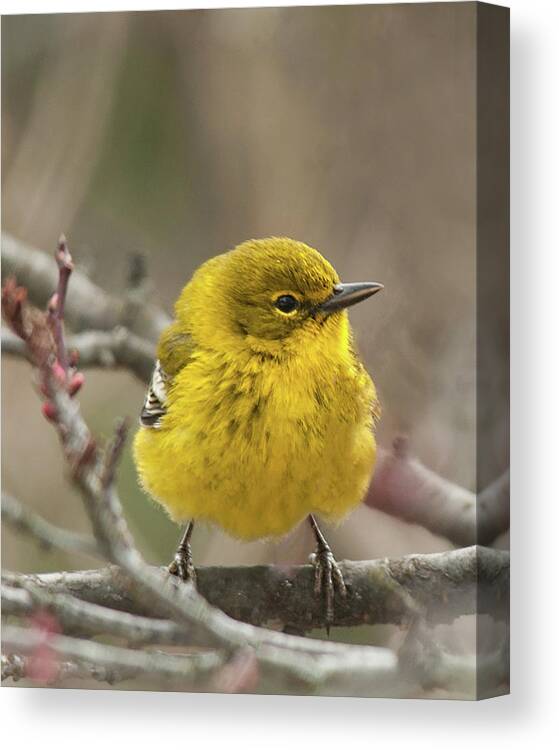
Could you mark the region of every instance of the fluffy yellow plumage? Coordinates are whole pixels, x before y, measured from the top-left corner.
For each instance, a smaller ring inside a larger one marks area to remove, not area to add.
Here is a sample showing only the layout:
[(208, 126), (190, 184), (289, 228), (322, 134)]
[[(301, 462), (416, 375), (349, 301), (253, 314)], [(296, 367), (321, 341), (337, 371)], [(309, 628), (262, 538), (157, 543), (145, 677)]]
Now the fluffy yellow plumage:
[(366, 491), (375, 459), (374, 420), (379, 411), (374, 385), (352, 348), (352, 336), (345, 307), (379, 290), (380, 283), (342, 285), (335, 270), (315, 249), (284, 237), (249, 241), (203, 264), (183, 290), (175, 306), (176, 319), (159, 340), (157, 367), (133, 447), (141, 483), (154, 499), (163, 504), (173, 519), (180, 522), (198, 519), (216, 524), (232, 535), (244, 540), (283, 535), (310, 514), (338, 520), (359, 503)]

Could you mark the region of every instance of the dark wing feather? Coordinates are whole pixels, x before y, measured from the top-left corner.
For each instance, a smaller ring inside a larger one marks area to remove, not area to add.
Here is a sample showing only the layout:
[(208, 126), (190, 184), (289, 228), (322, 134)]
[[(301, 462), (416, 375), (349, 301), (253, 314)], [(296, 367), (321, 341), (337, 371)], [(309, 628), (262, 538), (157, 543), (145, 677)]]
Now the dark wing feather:
[(157, 360), (155, 366), (152, 376), (151, 382), (146, 395), (140, 417), (140, 424), (145, 427), (157, 429), (161, 427), (161, 421), (166, 412), (166, 401), (167, 397), (166, 388), (166, 384), (169, 379), (163, 370), (159, 360)]
[(145, 427), (157, 429), (162, 427), (162, 421), (167, 409), (167, 399), (168, 391), (176, 375), (191, 361), (194, 350), (194, 343), (189, 334), (183, 331), (179, 323), (175, 321), (163, 333), (158, 346), (158, 356), (140, 417), (140, 424)]

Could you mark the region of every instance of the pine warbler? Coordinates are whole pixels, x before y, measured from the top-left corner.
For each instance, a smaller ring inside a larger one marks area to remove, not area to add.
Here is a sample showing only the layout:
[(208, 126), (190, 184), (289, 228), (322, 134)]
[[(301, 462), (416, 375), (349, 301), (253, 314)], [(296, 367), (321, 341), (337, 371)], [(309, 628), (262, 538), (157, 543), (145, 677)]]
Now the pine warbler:
[(142, 486), (178, 522), (188, 522), (169, 571), (195, 583), (190, 541), (195, 520), (213, 523), (242, 540), (282, 536), (307, 517), (318, 541), (314, 561), (316, 594), (326, 593), (326, 622), (333, 620), (334, 590), (345, 595), (344, 579), (314, 516), (340, 520), (362, 500), (371, 476), (376, 454), (374, 426), (380, 412), (374, 384), (355, 353), (346, 308), (383, 289), (379, 282), (342, 283), (333, 267), (315, 249), (289, 238), (251, 240), (204, 263), (184, 288), (175, 305), (175, 320), (161, 335), (151, 384), (146, 396), (134, 445), (135, 460)]

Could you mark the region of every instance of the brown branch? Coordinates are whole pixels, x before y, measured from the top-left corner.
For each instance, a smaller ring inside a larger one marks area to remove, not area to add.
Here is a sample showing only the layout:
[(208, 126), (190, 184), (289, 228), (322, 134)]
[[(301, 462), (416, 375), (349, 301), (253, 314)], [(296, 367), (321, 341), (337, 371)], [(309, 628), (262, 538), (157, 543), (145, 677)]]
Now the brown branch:
[[(356, 562), (344, 561), (340, 565), (348, 585), (347, 601), (336, 602), (334, 626), (353, 626), (369, 623), (406, 625), (420, 611), (430, 623), (449, 623), (462, 615), (487, 613), (495, 617), (506, 617), (508, 604), (509, 556), (507, 552), (473, 547), (448, 552), (423, 555), (410, 555), (402, 558)], [(313, 568), (308, 565), (287, 567), (269, 566), (197, 567), (199, 592), (213, 605), (236, 619), (258, 626), (290, 626), (300, 631), (323, 626), (323, 611), (313, 594)], [(165, 609), (158, 600), (137, 600), (134, 589), (113, 567), (98, 570), (35, 575), (31, 578), (51, 593), (65, 593), (88, 602), (151, 617), (165, 617)], [(29, 580), (25, 575), (12, 574), (4, 580), (13, 585)], [(158, 574), (165, 569), (151, 569)]]
[(399, 438), (394, 441), (393, 451), (380, 450), (372, 482), (365, 500), (367, 504), (408, 522), (420, 525), (460, 546), (480, 545), (490, 545), (500, 533), (507, 531), (509, 527), (509, 477), (507, 472), (477, 497), (474, 493), (445, 479), (426, 467), (416, 458), (410, 455), (406, 440)]
[[(65, 634), (75, 636), (88, 636), (109, 635), (127, 641), (129, 645), (159, 644), (164, 645), (186, 645), (200, 647), (208, 647), (208, 640), (188, 628), (168, 620), (121, 611), (80, 599), (72, 594), (60, 593), (45, 586), (38, 575), (11, 574), (5, 575), (2, 585), (2, 611), (5, 616), (25, 617), (31, 616), (38, 611), (51, 613), (56, 623), (63, 628)], [(317, 655), (347, 655), (348, 647), (352, 654), (366, 659), (372, 655), (377, 657), (382, 649), (371, 652), (365, 647), (315, 640), (303, 640), (305, 653)]]
[(58, 269), (58, 282), (56, 291), (49, 301), (48, 306), (48, 320), (51, 326), (56, 347), (57, 359), (60, 366), (65, 374), (67, 374), (68, 368), (68, 361), (66, 347), (64, 337), (64, 319), (65, 303), (69, 279), (73, 269), (73, 262), (67, 244), (66, 238), (62, 235), (59, 240), (57, 250), (55, 256)]
[[(132, 312), (126, 295), (123, 299), (114, 298), (76, 269), (72, 276), (72, 282), (67, 295), (65, 314), (69, 326), (75, 331), (92, 330), (111, 331), (124, 323), (132, 332), (152, 342), (156, 342), (161, 332), (171, 321), (167, 314), (148, 301), (135, 306)], [(13, 274), (28, 291), (30, 300), (37, 306), (44, 308), (57, 287), (59, 278), (58, 270), (52, 262), (50, 254), (34, 249), (4, 231), (2, 237), (2, 280)]]
[(14, 334), (20, 339), (28, 354), (28, 358), (32, 358), (33, 363), (41, 367), (55, 355), (56, 348), (46, 314), (29, 304), (27, 290), (22, 287), (18, 286), (14, 277), (9, 277), (3, 285), (1, 298), (2, 310), (2, 315)]

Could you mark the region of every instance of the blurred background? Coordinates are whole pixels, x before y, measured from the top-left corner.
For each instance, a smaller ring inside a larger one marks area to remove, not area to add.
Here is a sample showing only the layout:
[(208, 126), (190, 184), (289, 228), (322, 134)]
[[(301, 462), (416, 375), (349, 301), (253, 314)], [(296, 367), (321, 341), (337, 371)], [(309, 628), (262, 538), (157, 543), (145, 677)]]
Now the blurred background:
[[(386, 284), (382, 295), (350, 312), (360, 350), (376, 382), (384, 412), (378, 438), (387, 447), (398, 433), (409, 435), (412, 449), (431, 469), (473, 490), (476, 486), (475, 301), (476, 178), (475, 3), (4, 17), (2, 25), (2, 158), (3, 228), (24, 241), (51, 252), (61, 231), (67, 234), (75, 260), (97, 282), (117, 295), (124, 290), (131, 256), (140, 253), (146, 256), (154, 300), (169, 312), (182, 287), (200, 262), (251, 237), (286, 234), (319, 248), (346, 281), (372, 278)], [(26, 362), (2, 361), (2, 486), (58, 525), (87, 529), (80, 505), (65, 479), (59, 447), (41, 413)], [(364, 506), (330, 534), (336, 556), (355, 559), (448, 549), (450, 543)], [(145, 387), (126, 372), (89, 372), (81, 401), (86, 418), (97, 433), (109, 436), (118, 415), (138, 416)], [(152, 562), (168, 562), (179, 532), (138, 488), (129, 451), (120, 471), (120, 491), (139, 546)], [(312, 546), (303, 529), (277, 544), (240, 545), (209, 529), (195, 535), (194, 550), (198, 563), (304, 560)], [(60, 552), (48, 554), (4, 529), (3, 566), (21, 571), (42, 571), (93, 565)], [(506, 426), (495, 442), (496, 455), (504, 452)]]

